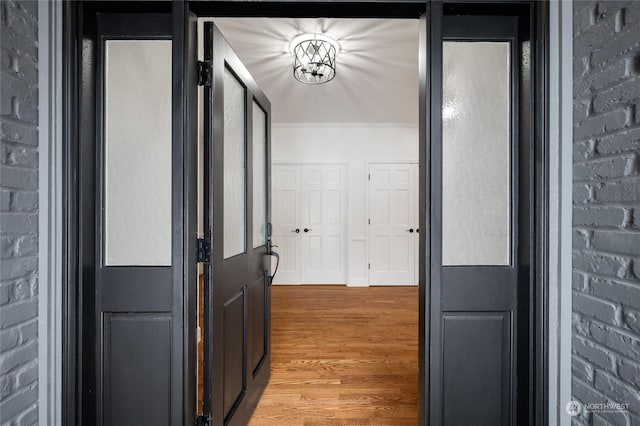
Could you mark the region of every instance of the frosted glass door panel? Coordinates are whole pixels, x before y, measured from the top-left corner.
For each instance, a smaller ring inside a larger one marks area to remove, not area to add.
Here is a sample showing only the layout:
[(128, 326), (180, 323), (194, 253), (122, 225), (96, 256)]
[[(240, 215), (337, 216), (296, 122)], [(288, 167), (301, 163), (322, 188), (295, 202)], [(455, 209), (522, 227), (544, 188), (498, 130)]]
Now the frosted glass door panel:
[(260, 247), (266, 243), (266, 159), (267, 130), (266, 125), (266, 113), (259, 107), (257, 103), (253, 102), (253, 143), (252, 147), (253, 151), (253, 248)]
[(511, 253), (510, 233), (511, 203), (510, 196), (511, 186), (510, 69), (510, 42), (445, 42), (443, 48), (443, 225), (443, 265), (509, 265)]
[(104, 106), (105, 110), (104, 153), (105, 168), (104, 221), (105, 261), (106, 266), (156, 266), (171, 265), (171, 141), (172, 73), (171, 40), (106, 40), (105, 47)]
[(224, 152), (224, 186), (223, 195), (224, 199), (223, 220), (224, 225), (223, 240), (223, 254), (225, 259), (246, 252), (246, 226), (246, 139), (245, 134), (246, 108), (245, 89), (232, 73), (225, 67), (224, 80), (224, 140), (223, 144)]

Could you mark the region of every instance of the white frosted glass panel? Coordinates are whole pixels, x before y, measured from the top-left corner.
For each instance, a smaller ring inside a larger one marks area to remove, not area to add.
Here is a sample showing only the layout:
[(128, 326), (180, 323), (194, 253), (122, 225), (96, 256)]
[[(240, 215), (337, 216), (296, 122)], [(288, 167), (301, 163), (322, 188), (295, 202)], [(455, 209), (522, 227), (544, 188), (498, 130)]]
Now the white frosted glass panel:
[(246, 228), (246, 217), (245, 200), (246, 196), (245, 125), (246, 114), (245, 107), (245, 89), (231, 72), (225, 68), (224, 81), (224, 175), (224, 211), (223, 256), (227, 258), (245, 252)]
[(253, 197), (253, 248), (266, 244), (266, 146), (267, 142), (266, 125), (266, 113), (253, 101)]
[(171, 141), (172, 73), (171, 40), (107, 40), (105, 44), (105, 84), (104, 88), (105, 128), (105, 210), (104, 215), (105, 264), (110, 266), (125, 265), (171, 265)]
[(443, 226), (443, 265), (510, 265), (510, 46), (509, 42), (445, 42), (443, 48)]

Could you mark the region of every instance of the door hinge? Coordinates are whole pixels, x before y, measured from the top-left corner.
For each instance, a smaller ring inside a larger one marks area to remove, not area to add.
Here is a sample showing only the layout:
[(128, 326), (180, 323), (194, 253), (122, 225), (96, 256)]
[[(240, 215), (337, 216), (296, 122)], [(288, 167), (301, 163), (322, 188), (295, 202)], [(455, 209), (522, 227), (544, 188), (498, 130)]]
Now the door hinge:
[(368, 220), (368, 223), (370, 226), (371, 222), (370, 217)]
[(371, 176), (372, 175), (368, 174), (368, 180), (371, 180)]
[(201, 86), (212, 87), (212, 65), (210, 61), (198, 61), (198, 85)]
[(370, 263), (368, 263), (368, 268), (370, 271)]
[(197, 263), (210, 263), (210, 243), (208, 239), (197, 238)]
[(196, 426), (209, 426), (210, 424), (210, 417), (206, 415), (198, 415), (196, 419)]

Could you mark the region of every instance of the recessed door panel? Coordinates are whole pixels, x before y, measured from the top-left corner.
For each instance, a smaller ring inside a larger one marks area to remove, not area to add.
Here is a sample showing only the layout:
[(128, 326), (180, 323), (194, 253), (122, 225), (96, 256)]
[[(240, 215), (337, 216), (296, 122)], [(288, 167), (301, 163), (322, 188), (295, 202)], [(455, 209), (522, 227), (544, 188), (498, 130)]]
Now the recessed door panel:
[(392, 207), (390, 203), (390, 193), (389, 189), (382, 189), (378, 187), (372, 190), (370, 212), (371, 220), (371, 224), (376, 225), (386, 225), (390, 223), (390, 211)]
[(267, 337), (266, 328), (267, 322), (265, 318), (267, 313), (266, 300), (266, 294), (268, 285), (268, 277), (264, 276), (254, 281), (249, 287), (248, 299), (249, 311), (253, 313), (253, 319), (250, 325), (251, 345), (250, 343), (251, 353), (251, 360), (252, 374), (255, 375), (258, 368), (266, 355), (267, 349)]
[(371, 269), (374, 272), (381, 272), (383, 273), (391, 270), (390, 263), (390, 254), (392, 237), (388, 235), (376, 235), (371, 237), (371, 246), (372, 246), (371, 255), (370, 259)]
[(224, 405), (224, 414), (225, 418), (229, 418), (229, 413), (236, 405), (240, 403), (245, 389), (245, 375), (246, 343), (244, 339), (246, 322), (244, 292), (243, 290), (235, 295), (223, 305), (223, 330), (224, 373), (223, 379), (224, 385), (223, 403)]
[(111, 367), (105, 373), (105, 391), (104, 396), (107, 409), (104, 414), (104, 423), (110, 425), (134, 425), (139, 424), (170, 425), (171, 413), (170, 395), (171, 389), (171, 317), (166, 315), (150, 314), (110, 313), (104, 316), (104, 350), (105, 364)]
[(495, 313), (447, 314), (443, 318), (443, 366), (446, 373), (443, 384), (444, 404), (443, 426), (455, 426), (465, 424), (472, 424), (480, 426), (490, 426), (508, 423), (510, 409), (507, 404), (510, 399), (510, 362), (511, 332), (510, 316), (509, 312)]
[(311, 189), (304, 193), (308, 202), (304, 206), (304, 218), (303, 222), (308, 226), (314, 225), (318, 225), (322, 224), (323, 220), (323, 194), (321, 189)]
[(266, 221), (267, 217), (268, 196), (267, 191), (268, 173), (267, 156), (268, 140), (267, 135), (267, 114), (254, 99), (252, 107), (252, 115), (253, 119), (252, 128), (253, 176), (253, 249), (266, 244), (268, 236), (267, 223)]
[(341, 189), (337, 190), (334, 189), (327, 191), (326, 200), (327, 216), (326, 221), (328, 225), (340, 226), (343, 219), (342, 217), (343, 205), (342, 207), (343, 190)]
[(390, 259), (391, 263), (390, 270), (400, 272), (411, 273), (413, 268), (413, 249), (414, 242), (411, 236), (396, 236), (391, 239), (391, 245), (390, 250), (394, 255)]
[(343, 252), (342, 254), (343, 246), (342, 242), (344, 238), (342, 235), (328, 235), (326, 238), (326, 243), (324, 252), (323, 256), (325, 263), (325, 269), (330, 272), (339, 273), (343, 268), (342, 260), (343, 258)]
[(279, 209), (276, 210), (278, 217), (279, 223), (286, 226), (292, 227), (296, 225), (299, 208), (298, 207), (298, 194), (296, 190), (290, 189), (286, 189), (280, 191), (277, 195)]
[(409, 200), (410, 195), (408, 187), (409, 187), (409, 183), (399, 184), (408, 188), (406, 189), (398, 189), (391, 192), (391, 199), (388, 207), (390, 211), (390, 223), (400, 225), (404, 225), (408, 228), (414, 225), (413, 211), (406, 206), (412, 206), (416, 200)]

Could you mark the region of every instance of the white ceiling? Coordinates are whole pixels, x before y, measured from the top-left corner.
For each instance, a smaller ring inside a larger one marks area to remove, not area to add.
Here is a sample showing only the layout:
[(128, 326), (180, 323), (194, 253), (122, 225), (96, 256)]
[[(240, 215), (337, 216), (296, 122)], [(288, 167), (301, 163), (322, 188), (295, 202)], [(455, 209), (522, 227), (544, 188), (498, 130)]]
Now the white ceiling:
[[(250, 18), (215, 18), (215, 22), (272, 103), (272, 117), (274, 122), (315, 122), (400, 123), (417, 125), (418, 115), (418, 20), (400, 19), (336, 19)], [(324, 33), (339, 41), (341, 50), (336, 59), (336, 76), (333, 81), (319, 85), (302, 84), (294, 79), (292, 70), (293, 58), (289, 50), (289, 42), (296, 36), (303, 33)]]

